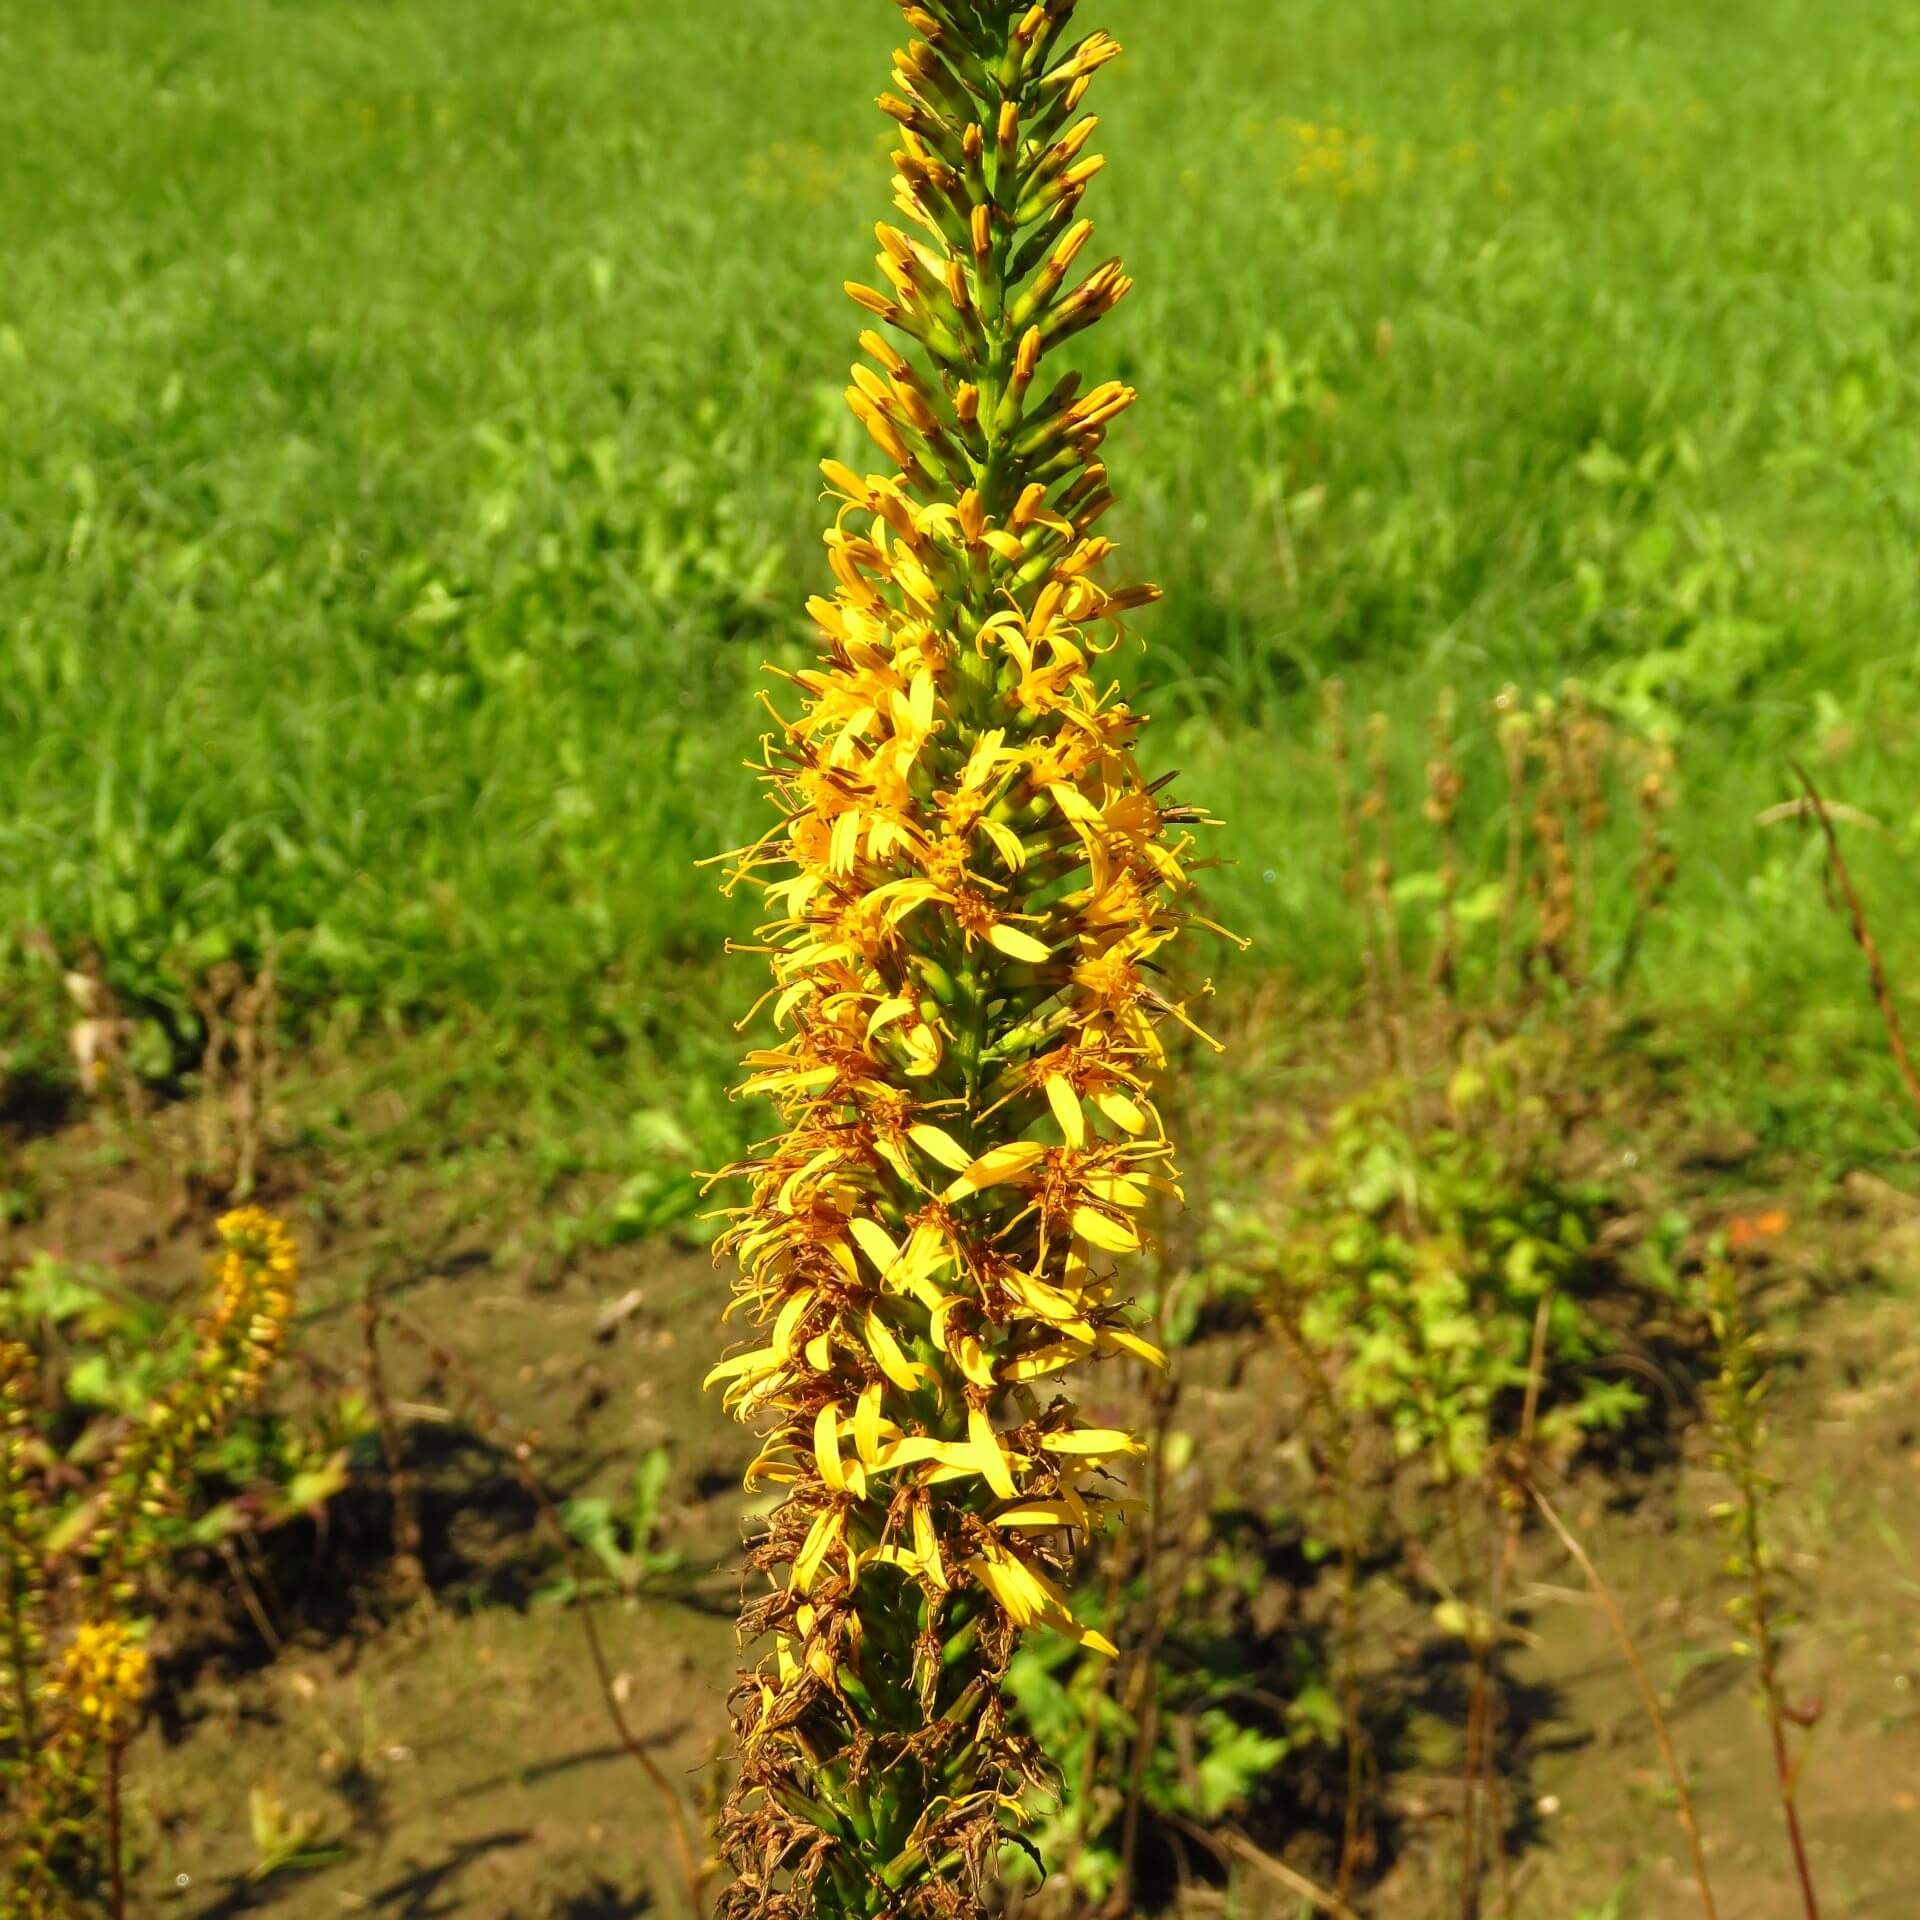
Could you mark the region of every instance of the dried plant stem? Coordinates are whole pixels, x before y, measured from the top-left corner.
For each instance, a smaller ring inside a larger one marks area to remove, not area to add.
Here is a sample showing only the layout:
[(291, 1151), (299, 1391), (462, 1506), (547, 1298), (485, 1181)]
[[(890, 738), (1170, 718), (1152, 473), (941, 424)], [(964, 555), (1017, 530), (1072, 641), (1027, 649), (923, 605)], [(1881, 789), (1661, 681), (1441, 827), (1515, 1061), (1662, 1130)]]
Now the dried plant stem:
[[(1462, 1769), (1462, 1861), (1461, 1920), (1476, 1920), (1481, 1910), (1485, 1847), (1483, 1830), (1490, 1769), (1487, 1750), (1492, 1686), (1491, 1657), (1486, 1634), (1475, 1626), (1469, 1610), (1466, 1626), (1472, 1669)], [(1446, 1482), (1449, 1521), (1463, 1590), (1468, 1586), (1471, 1567), (1462, 1490), (1458, 1477), (1450, 1474)]]
[(1349, 1896), (1367, 1846), (1365, 1827), (1368, 1752), (1362, 1716), (1359, 1664), (1360, 1635), (1358, 1613), (1358, 1545), (1353, 1513), (1351, 1452), (1344, 1425), (1334, 1416), (1340, 1434), (1332, 1463), (1336, 1487), (1336, 1510), (1341, 1532), (1341, 1652), (1340, 1701), (1346, 1764), (1346, 1791), (1337, 1889), (1343, 1899)]
[(1669, 744), (1655, 743), (1638, 782), (1635, 799), (1639, 825), (1639, 851), (1634, 874), (1635, 903), (1614, 981), (1616, 993), (1632, 975), (1649, 925), (1660, 910), (1671, 887), (1674, 871), (1673, 856), (1662, 825), (1664, 813), (1672, 803), (1673, 751)]
[[(1504, 1644), (1506, 1631), (1506, 1580), (1518, 1556), (1524, 1506), (1517, 1487), (1531, 1478), (1535, 1458), (1539, 1409), (1544, 1388), (1546, 1349), (1555, 1291), (1550, 1287), (1544, 1291), (1536, 1309), (1530, 1345), (1527, 1383), (1518, 1442), (1512, 1461), (1516, 1470), (1511, 1479), (1496, 1472), (1489, 1482), (1489, 1495), (1495, 1510), (1489, 1517), (1489, 1529), (1494, 1545), (1489, 1581), (1490, 1639), (1496, 1648)], [(1490, 1772), (1495, 1830), (1501, 1841), (1497, 1855), (1502, 1913), (1509, 1920), (1513, 1913), (1514, 1889), (1505, 1837), (1506, 1819), (1496, 1768)], [(1493, 1707), (1493, 1735), (1497, 1742), (1500, 1716), (1497, 1696)]]
[(1432, 980), (1448, 1007), (1457, 1009), (1459, 985), (1458, 897), (1461, 874), (1458, 834), (1458, 810), (1462, 784), (1455, 757), (1456, 698), (1452, 688), (1444, 689), (1431, 722), (1432, 756), (1429, 762), (1427, 816), (1438, 832), (1441, 852), (1439, 928), (1432, 964)]
[(1384, 712), (1371, 714), (1367, 728), (1370, 789), (1362, 810), (1372, 820), (1374, 843), (1370, 872), (1370, 893), (1378, 926), (1390, 1045), (1396, 1070), (1407, 1071), (1404, 1024), (1407, 1011), (1406, 970), (1395, 895), (1396, 865), (1388, 722)]
[(267, 1613), (250, 1574), (231, 1540), (223, 1539), (220, 1543), (221, 1554), (245, 1608), (265, 1644), (276, 1660), (284, 1654), (284, 1642)]
[(1749, 1491), (1743, 1501), (1742, 1523), (1748, 1568), (1750, 1619), (1783, 1815), (1806, 1920), (1820, 1920), (1820, 1912), (1798, 1809), (1798, 1774), (1788, 1747), (1785, 1707), (1778, 1678), (1778, 1650), (1773, 1632), (1757, 1501)]
[(396, 1567), (409, 1598), (431, 1604), (431, 1591), (425, 1573), (416, 1491), (406, 1464), (384, 1361), (381, 1333), (384, 1281), (377, 1274), (368, 1278), (359, 1307), (363, 1349), (363, 1368), (368, 1396), (373, 1406), (393, 1513), (393, 1540)]
[[(548, 1539), (571, 1572), (583, 1576), (588, 1572), (534, 1465), (533, 1444), (494, 1408), (470, 1366), (406, 1314), (394, 1311), (393, 1322), (426, 1351), (436, 1366), (461, 1383), (466, 1416), (508, 1454), (517, 1482), (533, 1502)], [(623, 1748), (643, 1772), (667, 1817), (690, 1909), (696, 1920), (705, 1913), (707, 1872), (696, 1847), (681, 1796), (629, 1725), (622, 1708), (584, 1578), (579, 1597), (572, 1610), (579, 1619), (606, 1714)]]
[(1526, 840), (1527, 720), (1520, 710), (1518, 690), (1509, 685), (1493, 704), (1507, 782), (1506, 819), (1506, 842), (1496, 970), (1496, 993), (1501, 1006), (1511, 1009), (1518, 997), (1518, 919), (1524, 881), (1524, 853)]
[[(1729, 1571), (1744, 1579), (1745, 1591), (1728, 1610), (1752, 1641), (1777, 1778), (1778, 1792), (1806, 1920), (1820, 1919), (1797, 1803), (1798, 1770), (1791, 1760), (1786, 1725), (1789, 1716), (1779, 1682), (1779, 1654), (1770, 1559), (1764, 1537), (1766, 1504), (1778, 1485), (1767, 1472), (1765, 1408), (1769, 1384), (1754, 1327), (1745, 1307), (1738, 1266), (1731, 1257), (1720, 1257), (1708, 1268), (1708, 1318), (1719, 1347), (1720, 1371), (1710, 1393), (1715, 1462), (1733, 1481), (1736, 1498), (1717, 1510), (1730, 1536)], [(1750, 1223), (1735, 1221), (1732, 1244), (1740, 1245)]]
[(1566, 818), (1571, 811), (1566, 726), (1557, 705), (1543, 698), (1536, 707), (1538, 749), (1544, 768), (1535, 793), (1531, 829), (1541, 857), (1537, 872), (1538, 906), (1534, 954), (1535, 970), (1570, 985), (1579, 984), (1573, 957), (1577, 917), (1577, 889)]
[(1282, 1291), (1275, 1301), (1275, 1321), (1307, 1385), (1310, 1402), (1321, 1419), (1340, 1540), (1341, 1590), (1340, 1596), (1341, 1640), (1340, 1698), (1346, 1766), (1346, 1791), (1337, 1890), (1342, 1901), (1350, 1895), (1365, 1849), (1365, 1793), (1369, 1756), (1361, 1710), (1358, 1598), (1359, 1538), (1353, 1495), (1352, 1436), (1324, 1366), (1306, 1336), (1295, 1295)]
[(1168, 1623), (1162, 1602), (1158, 1518), (1163, 1504), (1166, 1450), (1179, 1397), (1178, 1373), (1171, 1366), (1158, 1382), (1154, 1423), (1149, 1437), (1143, 1575), (1147, 1632), (1133, 1668), (1136, 1732), (1130, 1761), (1121, 1837), (1120, 1864), (1112, 1899), (1120, 1911), (1131, 1904), (1146, 1772), (1158, 1734), (1159, 1710), (1157, 1661)]
[(124, 1741), (117, 1739), (112, 1742), (108, 1757), (106, 1798), (107, 1804), (109, 1869), (110, 1873), (110, 1910), (113, 1920), (126, 1920), (126, 1904), (122, 1804), (122, 1781)]
[(1600, 723), (1591, 712), (1578, 685), (1570, 682), (1565, 690), (1565, 746), (1569, 808), (1574, 846), (1574, 909), (1573, 964), (1578, 981), (1584, 986), (1591, 978), (1593, 924), (1596, 916), (1596, 847), (1607, 820), (1605, 789), (1601, 778)]
[(1388, 1001), (1377, 937), (1377, 916), (1369, 882), (1369, 864), (1360, 824), (1360, 807), (1356, 798), (1351, 739), (1346, 717), (1343, 682), (1334, 677), (1323, 684), (1322, 697), (1328, 755), (1337, 803), (1345, 861), (1341, 884), (1357, 918), (1364, 980), (1373, 1017), (1373, 1037), (1383, 1071), (1392, 1071), (1393, 1057)]
[(1260, 1847), (1237, 1828), (1227, 1827), (1222, 1836), (1230, 1851), (1290, 1893), (1334, 1920), (1360, 1920), (1344, 1898), (1321, 1887), (1299, 1871)]
[(1850, 919), (1853, 935), (1867, 963), (1872, 991), (1888, 1035), (1891, 1052), (1907, 1094), (1920, 1116), (1920, 1071), (1916, 1071), (1879, 950), (1827, 806), (1809, 774), (1796, 762), (1792, 768), (1802, 785), (1825, 838), (1830, 866), (1842, 893)]
[(1527, 1491), (1544, 1518), (1583, 1573), (1607, 1619), (1616, 1642), (1628, 1664), (1637, 1693), (1654, 1732), (1676, 1799), (1677, 1813), (1689, 1847), (1692, 1869), (1705, 1920), (1719, 1920), (1692, 1795), (1668, 1723), (1616, 1598), (1584, 1546), (1571, 1531), (1536, 1482), (1529, 1480)]

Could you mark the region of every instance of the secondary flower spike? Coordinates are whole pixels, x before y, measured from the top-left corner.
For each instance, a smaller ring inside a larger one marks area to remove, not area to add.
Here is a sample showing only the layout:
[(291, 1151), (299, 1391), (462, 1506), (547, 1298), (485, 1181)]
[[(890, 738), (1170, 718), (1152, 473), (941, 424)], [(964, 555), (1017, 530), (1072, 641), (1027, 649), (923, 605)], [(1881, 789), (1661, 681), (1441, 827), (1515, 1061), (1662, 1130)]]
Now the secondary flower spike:
[(721, 1240), (740, 1265), (732, 1310), (753, 1340), (712, 1371), (733, 1413), (766, 1434), (747, 1486), (783, 1490), (749, 1563), (771, 1577), (741, 1625), (773, 1650), (734, 1693), (739, 1772), (720, 1830), (735, 1876), (723, 1906), (733, 1920), (979, 1912), (986, 1873), (1041, 1766), (1010, 1730), (1000, 1687), (1019, 1635), (1040, 1627), (1111, 1652), (1073, 1613), (1061, 1582), (1076, 1534), (1098, 1524), (1133, 1434), (1085, 1424), (1059, 1386), (1064, 1370), (1109, 1351), (1161, 1358), (1130, 1326), (1117, 1267), (1140, 1248), (1149, 1196), (1179, 1191), (1151, 1091), (1165, 1022), (1187, 1017), (1159, 982), (1162, 951), (1183, 926), (1192, 813), (1143, 776), (1133, 756), (1141, 720), (1097, 670), (1154, 588), (1105, 584), (1106, 432), (1136, 395), (1050, 366), (1060, 345), (1111, 311), (1132, 285), (1118, 260), (1083, 269), (1095, 121), (1081, 112), (1095, 75), (1120, 52), (1105, 32), (1070, 33), (1077, 0), (901, 0), (913, 34), (880, 106), (900, 127), (893, 188), (904, 226), (879, 225), (878, 284), (847, 289), (882, 330), (864, 332), (847, 399), (884, 458), (878, 474), (825, 464), (837, 515), (825, 543), (838, 591), (812, 603), (821, 658), (789, 679), (792, 715), (764, 745), (779, 820), (734, 873), (765, 893), (774, 1044), (748, 1055), (746, 1090), (773, 1102), (785, 1131), (740, 1168), (752, 1191)]

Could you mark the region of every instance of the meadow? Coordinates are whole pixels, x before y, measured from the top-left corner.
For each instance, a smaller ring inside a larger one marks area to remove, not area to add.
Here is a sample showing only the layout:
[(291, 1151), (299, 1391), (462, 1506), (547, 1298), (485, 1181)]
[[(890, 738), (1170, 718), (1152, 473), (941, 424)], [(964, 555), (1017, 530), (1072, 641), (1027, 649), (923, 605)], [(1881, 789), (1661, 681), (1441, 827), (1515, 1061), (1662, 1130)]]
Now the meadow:
[[(898, 27), (885, 5), (629, 0), (209, 0), (190, 8), (78, 0), (0, 12), (0, 587), (0, 1046), (11, 1148), (0, 1191), (20, 1256), (49, 1237), (113, 1264), (181, 1223), (111, 1224), (83, 1184), (140, 1156), (75, 1084), (73, 972), (110, 994), (132, 1072), (162, 1110), (199, 1085), (210, 972), (275, 976), (287, 1188), (350, 1264), (420, 1274), (482, 1242), (500, 1270), (555, 1286), (574, 1335), (637, 1273), (656, 1289), (648, 1340), (719, 1304), (694, 1277), (691, 1168), (719, 1164), (754, 1126), (726, 1092), (759, 973), (721, 951), (754, 923), (700, 863), (761, 831), (758, 691), (812, 656), (805, 600), (824, 583), (819, 459), (865, 460), (840, 394), (858, 323), (839, 286), (868, 272), (893, 130), (872, 111)], [(1221, 822), (1207, 910), (1250, 941), (1203, 954), (1235, 1052), (1187, 1092), (1227, 1186), (1326, 1091), (1323, 1058), (1354, 1056), (1367, 985), (1321, 711), (1336, 676), (1352, 715), (1384, 714), (1397, 804), (1417, 824), (1436, 705), (1457, 700), (1465, 893), (1497, 881), (1506, 852), (1497, 697), (1563, 694), (1675, 756), (1672, 897), (1633, 947), (1631, 1054), (1665, 1137), (1712, 1138), (1721, 1186), (1789, 1184), (1810, 1212), (1856, 1175), (1911, 1188), (1915, 1132), (1795, 765), (1844, 811), (1840, 830), (1911, 1029), (1920, 1017), (1920, 232), (1920, 17), (1860, 0), (1269, 3), (1102, 0), (1129, 57), (1102, 81), (1102, 239), (1140, 283), (1083, 359), (1142, 392), (1109, 444), (1124, 565), (1167, 589), (1113, 669), (1153, 716), (1146, 754)], [(1634, 862), (1625, 851), (1596, 872), (1596, 979), (1623, 997)], [(1425, 937), (1439, 856), (1412, 824), (1394, 919)], [(607, 1368), (639, 1397), (672, 1337)], [(675, 1374), (671, 1438), (714, 1420)], [(457, 1319), (461, 1292), (437, 1269), (425, 1297)]]
[[(0, 693), (0, 923), (95, 946), (124, 997), (180, 1024), (183, 970), (268, 947), (310, 1031), (473, 1016), (508, 1045), (637, 1047), (673, 1078), (711, 1073), (714, 997), (687, 986), (741, 921), (692, 863), (756, 831), (760, 799), (743, 770), (762, 663), (804, 656), (803, 597), (821, 577), (816, 458), (856, 449), (838, 394), (851, 331), (839, 290), (884, 199), (884, 135), (871, 111), (888, 19), (748, 0), (720, 23), (621, 5), (143, 10), (91, 3), (3, 24), (9, 90), (0, 303), (0, 582), (9, 658)], [(1414, 726), (1452, 684), (1486, 753), (1480, 706), (1508, 681), (1547, 691), (1568, 675), (1683, 741), (1682, 893), (1653, 962), (1667, 998), (1716, 1031), (1704, 1058), (1746, 1067), (1746, 1097), (1789, 1109), (1838, 1062), (1870, 1075), (1849, 948), (1821, 905), (1817, 848), (1754, 817), (1792, 792), (1789, 755), (1888, 828), (1860, 851), (1893, 947), (1911, 930), (1918, 544), (1912, 278), (1920, 162), (1906, 117), (1920, 32), (1865, 5), (1716, 8), (1476, 6), (1465, 29), (1371, 2), (1319, 21), (1226, 4), (1169, 28), (1145, 0), (1121, 0), (1114, 30), (1141, 49), (1108, 89), (1115, 170), (1106, 228), (1141, 283), (1114, 351), (1146, 402), (1122, 428), (1116, 538), (1167, 594), (1145, 661), (1160, 755), (1230, 827), (1220, 916), (1255, 939), (1247, 970), (1350, 982), (1353, 943), (1326, 879), (1334, 830), (1310, 719), (1322, 675)], [(10, 1009), (48, 992), (12, 948)]]

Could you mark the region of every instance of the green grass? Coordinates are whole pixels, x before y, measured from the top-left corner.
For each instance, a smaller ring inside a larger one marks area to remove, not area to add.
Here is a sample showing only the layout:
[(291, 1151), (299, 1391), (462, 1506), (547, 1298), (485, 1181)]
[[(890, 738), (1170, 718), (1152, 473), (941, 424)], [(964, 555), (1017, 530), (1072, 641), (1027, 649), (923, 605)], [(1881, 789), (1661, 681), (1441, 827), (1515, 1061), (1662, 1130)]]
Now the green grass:
[[(886, 206), (885, 125), (872, 110), (894, 29), (889, 6), (746, 0), (698, 11), (615, 0), (212, 0), (189, 9), (75, 0), (0, 16), (0, 520), (0, 923), (95, 944), (130, 997), (165, 1011), (206, 956), (276, 942), (294, 1005), (337, 1026), (458, 1016), (540, 1043), (711, 1059), (721, 1009), (752, 998), (751, 963), (716, 985), (713, 953), (745, 920), (691, 863), (758, 830), (751, 752), (758, 662), (801, 657), (803, 596), (822, 578), (815, 458), (859, 449), (837, 397), (858, 320), (837, 292)], [(1683, 741), (1682, 890), (1647, 964), (1725, 1086), (1791, 1133), (1856, 1064), (1897, 1129), (1847, 935), (1822, 906), (1817, 849), (1752, 817), (1788, 792), (1789, 754), (1893, 831), (1856, 844), (1890, 952), (1920, 954), (1920, 495), (1919, 22), (1864, 0), (1487, 1), (1440, 16), (1413, 2), (1087, 0), (1133, 51), (1107, 86), (1103, 238), (1130, 257), (1141, 291), (1091, 349), (1144, 392), (1112, 448), (1127, 559), (1170, 589), (1146, 627), (1156, 755), (1229, 824), (1219, 909), (1258, 941), (1250, 966), (1349, 981), (1355, 966), (1311, 713), (1325, 671), (1398, 718), (1410, 780), (1435, 691), (1457, 684), (1470, 717), (1503, 681), (1549, 687), (1565, 675)], [(41, 1016), (53, 987), (16, 952), (3, 971), (16, 1025)]]

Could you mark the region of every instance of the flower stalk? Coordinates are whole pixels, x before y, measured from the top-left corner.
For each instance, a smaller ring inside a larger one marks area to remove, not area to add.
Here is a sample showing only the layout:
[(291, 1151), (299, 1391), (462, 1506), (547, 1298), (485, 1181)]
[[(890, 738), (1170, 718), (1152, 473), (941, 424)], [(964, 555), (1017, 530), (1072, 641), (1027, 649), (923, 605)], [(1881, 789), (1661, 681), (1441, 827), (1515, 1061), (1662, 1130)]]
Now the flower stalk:
[(117, 1920), (127, 1907), (121, 1794), (126, 1746), (138, 1727), (148, 1691), (150, 1662), (145, 1643), (154, 1576), (178, 1538), (173, 1523), (192, 1489), (196, 1454), (259, 1394), (286, 1344), (298, 1278), (294, 1246), (283, 1225), (255, 1208), (226, 1214), (219, 1226), (223, 1247), (187, 1370), (146, 1408), (110, 1458), (99, 1482), (67, 1511), (55, 1488), (76, 1471), (41, 1431), (42, 1377), (33, 1352), (23, 1341), (0, 1341), (0, 1809), (6, 1816), (0, 1920), (60, 1920), (91, 1899)]
[(735, 1875), (722, 1909), (736, 1918), (978, 1913), (988, 1872), (1042, 1766), (1009, 1724), (1001, 1684), (1020, 1634), (1042, 1627), (1111, 1653), (1074, 1615), (1062, 1582), (1074, 1543), (1114, 1507), (1108, 1470), (1142, 1450), (1132, 1432), (1085, 1424), (1059, 1382), (1078, 1362), (1115, 1351), (1161, 1360), (1130, 1324), (1118, 1269), (1143, 1246), (1142, 1210), (1179, 1186), (1151, 1092), (1167, 1020), (1192, 1023), (1158, 975), (1163, 952), (1185, 925), (1192, 813), (1135, 762), (1141, 718), (1096, 670), (1154, 588), (1100, 582), (1113, 544), (1094, 530), (1113, 503), (1101, 446), (1136, 395), (1122, 383), (1046, 377), (1057, 349), (1112, 310), (1132, 285), (1117, 259), (1073, 279), (1093, 230), (1080, 208), (1100, 167), (1083, 101), (1119, 48), (1105, 32), (1069, 35), (1077, 0), (900, 0), (913, 35), (879, 104), (900, 127), (894, 199), (908, 227), (880, 226), (879, 286), (847, 289), (872, 319), (847, 398), (890, 470), (866, 475), (825, 463), (837, 516), (825, 539), (837, 592), (812, 602), (819, 662), (789, 678), (797, 710), (764, 745), (779, 821), (735, 866), (766, 897), (775, 1041), (748, 1056), (744, 1091), (772, 1101), (783, 1131), (736, 1169), (751, 1191), (721, 1239), (740, 1267), (732, 1310), (756, 1337), (712, 1371), (732, 1412), (765, 1435), (747, 1482), (782, 1494), (748, 1561), (769, 1579), (741, 1626), (772, 1649), (733, 1697), (740, 1770), (719, 1833)]

